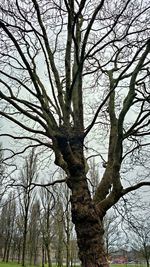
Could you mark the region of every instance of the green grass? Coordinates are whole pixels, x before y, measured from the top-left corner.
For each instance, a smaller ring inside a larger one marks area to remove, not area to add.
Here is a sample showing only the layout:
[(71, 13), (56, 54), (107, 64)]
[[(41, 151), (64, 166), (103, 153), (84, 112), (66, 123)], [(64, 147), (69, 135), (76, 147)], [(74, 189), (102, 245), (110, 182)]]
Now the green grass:
[[(0, 262), (0, 267), (19, 267), (22, 265), (20, 264), (19, 264), (15, 262), (7, 262), (9, 263), (4, 262)], [(36, 266), (26, 265), (26, 267), (34, 267)]]
[[(15, 262), (8, 262), (8, 263), (0, 261), (0, 267), (21, 267), (21, 264), (19, 264)], [(28, 265), (27, 263), (26, 267), (36, 267), (33, 265)], [(57, 265), (53, 264), (53, 267), (57, 267)], [(45, 266), (46, 267), (47, 267), (46, 263)], [(81, 266), (77, 266), (75, 267), (79, 267)], [(38, 266), (41, 267), (41, 265)], [(65, 267), (64, 265), (63, 267)]]
[[(110, 267), (145, 267), (144, 265), (130, 264), (111, 264)], [(4, 262), (0, 262), (0, 267), (21, 267), (21, 264), (19, 264), (15, 262), (10, 262), (6, 263)], [(26, 267), (34, 267), (36, 266), (26, 265)], [(53, 265), (53, 267), (58, 267), (55, 265)], [(77, 266), (75, 267), (79, 267), (81, 266)], [(45, 267), (47, 267), (46, 264)], [(63, 267), (65, 267), (64, 265)]]

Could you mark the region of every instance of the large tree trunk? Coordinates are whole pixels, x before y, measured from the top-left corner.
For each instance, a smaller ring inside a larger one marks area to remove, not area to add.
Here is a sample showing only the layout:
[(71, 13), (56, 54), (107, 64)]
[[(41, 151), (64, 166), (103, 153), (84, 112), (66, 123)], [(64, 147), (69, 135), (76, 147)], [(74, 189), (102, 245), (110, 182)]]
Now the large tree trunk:
[(88, 186), (86, 175), (86, 166), (85, 159), (83, 153), (83, 141), (81, 137), (72, 138), (69, 143), (67, 139), (68, 138), (64, 137), (62, 138), (58, 138), (58, 145), (64, 159), (67, 164), (66, 170), (67, 176), (67, 186), (72, 190), (71, 200), (72, 220), (75, 225), (77, 236), (77, 241), (79, 249), (79, 257), (81, 261), (83, 267), (108, 267), (107, 254), (104, 247), (104, 232), (102, 220), (104, 218), (100, 218), (100, 213), (97, 208), (92, 199), (89, 191)]
[(100, 219), (90, 195), (87, 185), (87, 181), (81, 177), (72, 177), (73, 181), (78, 180), (78, 182), (73, 186), (72, 191), (71, 201), (72, 209), (72, 219), (76, 229), (78, 246), (79, 246), (79, 257), (82, 263), (82, 267), (108, 267), (107, 254), (104, 247), (104, 241), (103, 237), (104, 233), (103, 224)]

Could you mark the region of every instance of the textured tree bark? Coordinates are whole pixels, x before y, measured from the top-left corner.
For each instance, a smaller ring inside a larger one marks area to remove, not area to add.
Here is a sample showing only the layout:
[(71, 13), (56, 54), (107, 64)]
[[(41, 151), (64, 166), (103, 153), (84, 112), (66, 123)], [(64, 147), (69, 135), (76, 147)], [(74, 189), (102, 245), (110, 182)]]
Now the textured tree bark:
[(104, 241), (103, 237), (104, 233), (103, 224), (100, 218), (92, 199), (91, 198), (87, 182), (86, 177), (84, 177), (78, 173), (78, 177), (73, 175), (70, 179), (72, 181), (71, 186), (72, 194), (71, 198), (72, 216), (72, 220), (75, 225), (77, 235), (77, 239), (79, 250), (79, 257), (81, 261), (83, 267), (99, 267), (97, 266), (105, 267), (109, 266), (107, 259), (107, 253), (105, 252)]
[(67, 166), (67, 171), (65, 170), (68, 176), (67, 183), (68, 187), (72, 190), (71, 200), (72, 222), (74, 223), (77, 235), (77, 241), (79, 249), (79, 257), (81, 261), (83, 267), (108, 267), (107, 254), (104, 247), (104, 238), (103, 240), (104, 232), (102, 220), (100, 217), (100, 213), (96, 207), (92, 199), (89, 191), (88, 186), (86, 175), (86, 166), (84, 157), (83, 152), (83, 147), (82, 140), (77, 137), (69, 141), (65, 138), (58, 138), (58, 145)]
[[(77, 182), (72, 191), (71, 201), (72, 209), (72, 220), (75, 225), (77, 235), (77, 239), (79, 250), (79, 257), (82, 263), (82, 267), (108, 267), (109, 265), (107, 259), (107, 254), (105, 251), (103, 235), (104, 235), (103, 223), (100, 219), (90, 195), (87, 185), (87, 180), (82, 178), (82, 180)], [(74, 177), (72, 178), (74, 181), (78, 178)]]

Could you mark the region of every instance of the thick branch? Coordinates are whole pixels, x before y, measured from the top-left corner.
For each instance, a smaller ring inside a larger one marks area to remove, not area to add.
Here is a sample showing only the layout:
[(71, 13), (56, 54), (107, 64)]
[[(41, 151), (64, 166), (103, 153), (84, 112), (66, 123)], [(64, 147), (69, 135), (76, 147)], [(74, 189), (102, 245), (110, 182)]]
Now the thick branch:
[(148, 182), (144, 181), (146, 182), (141, 182), (133, 186), (128, 187), (122, 190), (122, 196), (126, 195), (128, 193), (136, 190), (144, 186), (150, 186), (150, 182), (146, 181)]

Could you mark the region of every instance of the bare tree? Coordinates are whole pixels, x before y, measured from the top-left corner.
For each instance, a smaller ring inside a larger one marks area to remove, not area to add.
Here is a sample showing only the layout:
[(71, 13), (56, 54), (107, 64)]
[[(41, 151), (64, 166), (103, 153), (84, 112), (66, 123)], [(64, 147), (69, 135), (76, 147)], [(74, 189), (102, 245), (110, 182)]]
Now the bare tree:
[[(150, 184), (149, 179), (142, 181), (131, 180), (128, 188), (121, 179), (121, 172), (125, 165), (142, 164), (143, 168), (148, 165), (144, 157), (149, 158), (149, 118), (150, 114), (149, 103), (149, 60), (150, 45), (149, 32), (150, 18), (149, 13), (150, 5), (149, 1), (138, 0), (112, 1), (105, 0), (97, 1), (84, 0), (76, 1), (71, 0), (53, 1), (29, 0), (25, 2), (18, 0), (14, 1), (6, 0), (4, 4), (2, 0), (0, 0), (0, 32), (1, 36), (0, 53), (1, 92), (0, 90), (1, 106), (0, 114), (10, 121), (11, 127), (14, 123), (19, 127), (12, 133), (8, 132), (0, 135), (22, 141), (26, 140), (24, 151), (30, 146), (44, 146), (55, 154), (55, 163), (65, 171), (67, 177), (65, 181), (72, 192), (71, 198), (72, 220), (75, 225), (79, 249), (79, 256), (83, 267), (108, 266), (104, 243), (103, 219), (107, 211), (123, 196), (129, 192)], [(90, 147), (97, 146), (98, 141), (100, 151), (104, 146), (107, 153), (105, 160), (105, 170), (94, 197), (91, 196), (87, 179), (87, 165), (85, 153), (86, 137), (96, 139), (96, 132), (100, 138), (91, 141)], [(15, 151), (8, 151), (12, 153), (9, 158), (13, 158)], [(48, 185), (56, 184), (59, 180)], [(22, 152), (17, 150), (17, 154)]]
[(63, 192), (62, 200), (64, 208), (64, 213), (63, 218), (64, 216), (64, 220), (63, 225), (64, 223), (65, 236), (66, 236), (64, 241), (66, 248), (66, 266), (70, 267), (71, 257), (71, 235), (73, 227), (71, 220), (71, 215), (70, 198), (70, 192), (69, 188), (65, 186)]
[(2, 210), (0, 220), (0, 230), (1, 248), (1, 252), (3, 249), (3, 254), (2, 258), (4, 262), (5, 261), (8, 262), (10, 254), (11, 249), (12, 241), (14, 234), (14, 228), (16, 216), (16, 203), (14, 199), (14, 194), (11, 192), (10, 192), (2, 208)]
[(149, 215), (144, 218), (145, 219), (141, 218), (144, 216), (138, 216), (140, 217), (135, 216), (132, 219), (129, 223), (129, 240), (131, 243), (132, 248), (136, 251), (136, 253), (137, 257), (145, 260), (146, 262), (147, 267), (149, 267), (150, 253), (150, 220)]
[(89, 177), (90, 181), (91, 189), (92, 196), (94, 196), (98, 186), (99, 182), (99, 173), (98, 169), (99, 169), (97, 165), (96, 164), (95, 158), (91, 158), (93, 159), (90, 159), (89, 166), (90, 166), (89, 173)]
[(54, 219), (55, 225), (55, 230), (56, 234), (55, 239), (56, 259), (56, 263), (58, 267), (62, 267), (63, 266), (64, 248), (64, 213), (62, 200), (59, 195), (56, 203), (55, 214), (55, 221)]
[[(60, 225), (62, 229), (63, 236), (63, 240), (62, 247), (65, 252), (63, 256), (65, 256), (66, 260), (66, 266), (70, 267), (71, 261), (71, 241), (73, 228), (73, 224), (71, 218), (71, 211), (70, 198), (71, 196), (70, 191), (66, 184), (65, 184), (58, 186), (58, 185), (54, 187), (54, 188), (56, 203), (57, 206), (57, 200), (59, 200), (58, 204), (59, 208), (56, 208), (56, 219)], [(65, 173), (61, 171), (59, 172), (59, 176), (62, 180), (65, 179)], [(63, 246), (63, 243), (64, 243), (65, 246)], [(62, 227), (63, 225), (63, 229)]]
[(28, 249), (29, 261), (30, 265), (38, 265), (39, 261), (39, 255), (40, 251), (39, 249), (41, 245), (40, 227), (40, 202), (37, 200), (35, 200), (30, 209), (31, 210), (30, 213), (28, 229), (28, 235), (27, 239)]
[(121, 229), (119, 229), (120, 220), (116, 220), (118, 219), (115, 214), (109, 214), (111, 215), (106, 215), (104, 219), (104, 228), (105, 232), (104, 234), (106, 246), (106, 250), (108, 257), (114, 252), (116, 252), (117, 249), (118, 251), (118, 247), (121, 246)]
[[(44, 258), (44, 251), (46, 251), (48, 267), (52, 267), (51, 254), (52, 239), (53, 239), (55, 235), (54, 230), (54, 225), (53, 227), (54, 221), (52, 214), (53, 215), (54, 202), (53, 195), (49, 194), (51, 193), (43, 188), (42, 188), (40, 192), (41, 205), (42, 207), (43, 212), (41, 212), (40, 225), (41, 232), (42, 236), (43, 250), (43, 260)], [(44, 265), (44, 259), (43, 261), (43, 267)]]
[(17, 207), (18, 213), (16, 216), (15, 224), (14, 228), (13, 245), (12, 253), (12, 257), (11, 258), (13, 262), (14, 258), (18, 263), (19, 265), (21, 261), (22, 246), (23, 232), (23, 220), (22, 211), (20, 214), (20, 208), (19, 206)]
[(25, 266), (26, 246), (27, 238), (28, 226), (28, 222), (29, 210), (33, 200), (33, 190), (34, 186), (31, 184), (36, 181), (37, 177), (37, 165), (36, 167), (37, 161), (37, 156), (35, 153), (34, 149), (33, 148), (29, 155), (25, 158), (25, 162), (21, 174), (20, 178), (22, 187), (22, 194), (23, 198), (24, 199), (20, 198), (20, 204), (22, 209), (23, 221), (23, 239), (22, 258), (22, 266)]
[(5, 167), (3, 162), (4, 158), (2, 147), (2, 145), (0, 142), (0, 203), (1, 203), (4, 192), (3, 188), (3, 184), (5, 177), (6, 173), (5, 172)]

